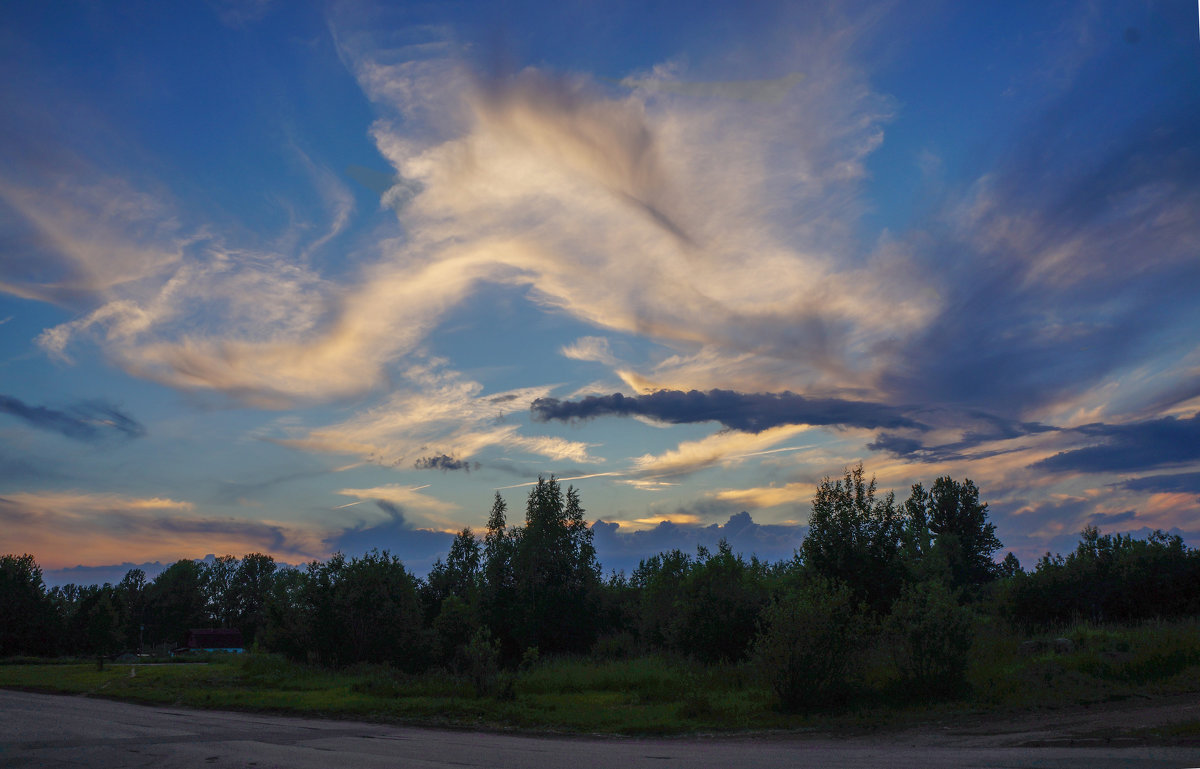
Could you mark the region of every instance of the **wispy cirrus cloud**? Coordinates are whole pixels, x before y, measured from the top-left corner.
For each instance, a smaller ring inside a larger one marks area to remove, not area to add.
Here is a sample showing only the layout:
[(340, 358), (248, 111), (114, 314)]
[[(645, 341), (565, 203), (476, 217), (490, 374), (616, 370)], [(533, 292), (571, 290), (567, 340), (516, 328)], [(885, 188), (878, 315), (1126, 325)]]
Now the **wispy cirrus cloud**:
[(632, 486), (645, 488), (646, 481), (660, 482), (687, 476), (703, 470), (721, 466), (728, 467), (739, 464), (782, 442), (805, 432), (808, 428), (802, 425), (786, 425), (767, 429), (756, 433), (725, 431), (694, 441), (682, 441), (676, 448), (656, 455), (648, 454), (634, 458), (630, 472)]
[[(380, 404), (363, 411), (341, 423), (308, 430), (300, 437), (276, 439), (281, 444), (304, 450), (357, 455), (370, 463), (407, 468), (433, 457), (451, 457), (453, 462), (467, 462), (489, 446), (536, 454), (558, 460), (578, 462), (595, 461), (588, 453), (588, 444), (556, 437), (523, 434), (520, 425), (508, 419), (527, 410), (531, 401), (548, 393), (549, 387), (524, 388), (498, 393), (484, 394), (482, 385), (444, 367), (444, 360), (411, 365), (394, 392)], [(444, 460), (434, 465), (445, 467)]]
[[(362, 489), (345, 488), (336, 493), (365, 501), (372, 501), (402, 508), (411, 508), (427, 513), (444, 514), (456, 511), (458, 506), (421, 493), (427, 486), (409, 487), (398, 484), (390, 484), (382, 486)], [(384, 508), (385, 512), (391, 508)]]

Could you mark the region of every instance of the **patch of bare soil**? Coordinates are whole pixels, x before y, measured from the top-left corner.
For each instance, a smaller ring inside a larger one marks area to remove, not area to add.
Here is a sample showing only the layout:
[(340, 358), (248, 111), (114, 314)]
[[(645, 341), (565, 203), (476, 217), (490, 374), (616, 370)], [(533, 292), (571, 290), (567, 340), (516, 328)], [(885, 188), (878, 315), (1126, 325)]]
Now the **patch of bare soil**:
[(964, 714), (914, 727), (907, 727), (883, 738), (906, 744), (935, 744), (960, 747), (1045, 746), (1075, 746), (1168, 744), (1200, 746), (1200, 692), (1190, 694), (1148, 698), (1132, 698), (1127, 700), (1013, 714)]

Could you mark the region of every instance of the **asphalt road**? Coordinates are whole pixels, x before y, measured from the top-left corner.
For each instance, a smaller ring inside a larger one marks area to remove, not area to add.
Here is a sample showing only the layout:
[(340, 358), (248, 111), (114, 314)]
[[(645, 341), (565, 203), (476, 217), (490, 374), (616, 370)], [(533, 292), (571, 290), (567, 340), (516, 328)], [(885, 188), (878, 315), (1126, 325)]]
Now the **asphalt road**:
[(1200, 767), (1200, 749), (1187, 747), (1086, 745), (1030, 747), (1012, 743), (1012, 736), (900, 733), (879, 737), (623, 739), (594, 737), (542, 737), (413, 728), (352, 722), (135, 705), (82, 697), (35, 694), (0, 690), (0, 767), (240, 767), (300, 769), (338, 767), (515, 767), (589, 769), (596, 767), (788, 767), (890, 767), (922, 769), (941, 767), (1063, 767), (1097, 769), (1124, 767)]

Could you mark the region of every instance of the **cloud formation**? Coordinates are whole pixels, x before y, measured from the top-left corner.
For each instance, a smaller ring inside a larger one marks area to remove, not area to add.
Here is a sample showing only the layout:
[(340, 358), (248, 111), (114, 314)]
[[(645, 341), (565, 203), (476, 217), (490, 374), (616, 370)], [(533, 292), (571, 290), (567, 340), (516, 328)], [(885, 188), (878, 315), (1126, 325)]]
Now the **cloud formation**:
[(919, 429), (925, 426), (907, 416), (897, 408), (883, 404), (830, 398), (809, 398), (789, 392), (777, 393), (744, 393), (715, 389), (707, 392), (693, 391), (685, 392), (664, 390), (644, 395), (625, 396), (620, 393), (604, 396), (589, 396), (574, 402), (545, 397), (532, 401), (531, 412), (535, 421), (584, 420), (600, 416), (642, 416), (674, 424), (716, 421), (730, 429), (754, 433), (784, 425), (839, 426), (871, 428), (886, 427), (905, 427)]
[(1099, 473), (1108, 472), (1132, 472), (1179, 465), (1200, 460), (1200, 412), (1190, 418), (1167, 417), (1129, 424), (1115, 425), (1094, 424), (1076, 428), (1076, 432), (1089, 439), (1104, 441), (1098, 445), (1064, 451), (1033, 463), (1032, 468), (1058, 473), (1065, 472)]
[(1176, 493), (1181, 492), (1200, 495), (1200, 472), (1154, 475), (1129, 480), (1116, 484), (1123, 488), (1132, 491), (1142, 491)]
[(200, 557), (209, 552), (262, 552), (291, 560), (325, 556), (319, 530), (299, 524), (218, 517), (205, 514), (191, 502), (163, 497), (141, 497), (112, 493), (96, 493), (73, 490), (57, 492), (43, 491), (0, 494), (0, 524), (10, 538), (38, 555), (42, 563), (51, 569), (77, 565), (64, 559), (79, 558), (83, 552), (92, 563), (119, 563), (129, 559), (173, 561), (181, 557)]
[(145, 427), (115, 406), (99, 401), (90, 401), (78, 404), (64, 411), (41, 406), (30, 405), (15, 397), (0, 394), (0, 412), (13, 416), (36, 428), (58, 433), (68, 438), (91, 442), (115, 435), (126, 438), (137, 438), (146, 435)]
[(449, 457), (466, 462), (488, 447), (502, 447), (562, 461), (581, 462), (592, 461), (586, 443), (550, 436), (527, 435), (509, 417), (526, 411), (532, 401), (549, 393), (550, 387), (532, 387), (485, 395), (483, 385), (445, 367), (445, 361), (434, 360), (410, 365), (390, 395), (382, 403), (362, 411), (340, 423), (306, 430), (298, 437), (275, 439), (278, 443), (303, 450), (356, 455), (369, 462), (386, 466), (411, 467), (432, 457), (439, 468), (436, 457)]
[(473, 466), (477, 471), (481, 465), (477, 462), (473, 464), (466, 460), (456, 459), (444, 454), (433, 456), (421, 457), (414, 461), (413, 465), (414, 469), (435, 469), (443, 472), (460, 470), (469, 473)]

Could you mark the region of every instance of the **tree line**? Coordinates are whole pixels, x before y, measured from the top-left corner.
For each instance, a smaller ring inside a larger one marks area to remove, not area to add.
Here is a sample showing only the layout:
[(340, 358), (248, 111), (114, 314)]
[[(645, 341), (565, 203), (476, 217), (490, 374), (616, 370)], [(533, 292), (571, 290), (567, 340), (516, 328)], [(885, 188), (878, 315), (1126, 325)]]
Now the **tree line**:
[(510, 522), (505, 501), (496, 493), (482, 538), (465, 528), (422, 580), (385, 550), (348, 558), (341, 554), (294, 569), (259, 553), (204, 562), (179, 560), (152, 580), (134, 568), (117, 584), (46, 588), (32, 555), (0, 557), (0, 655), (103, 655), (179, 642), (192, 627), (238, 628), (247, 645), (309, 663), (339, 667), (362, 662), (387, 663), (411, 672), (435, 668), (470, 674), (548, 654), (623, 656), (665, 651), (715, 663), (753, 658), (772, 668), (783, 701), (827, 691), (857, 641), (886, 633), (902, 671), (918, 682), (954, 681), (964, 670), (973, 617), (988, 616), (1031, 630), (1072, 620), (1125, 621), (1200, 613), (1200, 552), (1159, 531), (1143, 541), (1086, 528), (1075, 553), (1044, 557), (1027, 572), (1012, 554), (996, 562), (1001, 545), (974, 483), (945, 477), (912, 487), (903, 503), (892, 493), (881, 494), (859, 464), (837, 479), (826, 478), (816, 487), (807, 535), (792, 559), (771, 563), (734, 553), (724, 541), (715, 550), (667, 551), (642, 560), (633, 573), (602, 576), (578, 491), (541, 477), (527, 497), (522, 526)]

